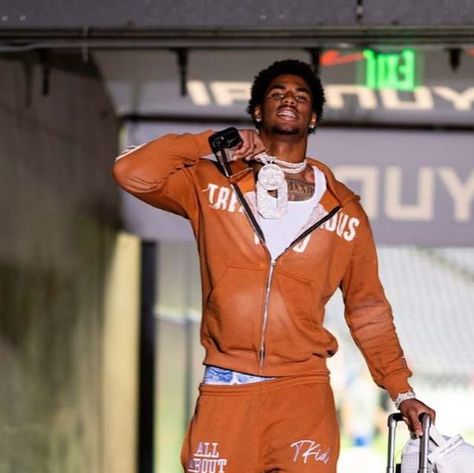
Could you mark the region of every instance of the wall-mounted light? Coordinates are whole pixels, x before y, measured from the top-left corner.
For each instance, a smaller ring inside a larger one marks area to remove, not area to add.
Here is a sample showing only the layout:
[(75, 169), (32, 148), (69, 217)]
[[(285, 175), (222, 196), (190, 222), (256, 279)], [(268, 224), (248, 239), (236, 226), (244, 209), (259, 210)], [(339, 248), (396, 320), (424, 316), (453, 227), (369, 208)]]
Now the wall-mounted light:
[(449, 62), (450, 67), (453, 72), (456, 72), (459, 68), (461, 64), (461, 59), (462, 49), (460, 48), (448, 48)]
[(43, 96), (48, 96), (50, 92), (50, 84), (51, 62), (51, 51), (44, 49), (38, 51), (39, 60), (42, 72), (42, 81), (41, 88)]
[(310, 59), (312, 68), (315, 74), (315, 75), (319, 77), (320, 73), (321, 59), (321, 49), (319, 48), (308, 48), (307, 50), (310, 55)]
[(189, 51), (185, 48), (178, 48), (173, 50), (176, 53), (177, 57), (178, 68), (180, 81), (180, 95), (184, 98), (187, 94), (187, 86), (188, 64), (188, 55)]

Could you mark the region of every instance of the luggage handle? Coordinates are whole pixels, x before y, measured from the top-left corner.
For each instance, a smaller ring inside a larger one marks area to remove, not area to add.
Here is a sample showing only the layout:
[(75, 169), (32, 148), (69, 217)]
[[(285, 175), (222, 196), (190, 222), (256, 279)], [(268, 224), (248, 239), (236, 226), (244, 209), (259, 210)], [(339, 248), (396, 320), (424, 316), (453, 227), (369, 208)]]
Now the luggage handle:
[[(403, 420), (403, 415), (399, 412), (391, 414), (388, 418), (388, 426), (389, 430), (388, 445), (388, 453), (386, 473), (396, 473), (395, 456), (395, 444), (397, 423)], [(418, 473), (429, 473), (428, 464), (428, 451), (431, 422), (432, 424), (431, 417), (427, 414), (422, 414), (421, 418), (423, 430), (423, 434), (420, 440), (419, 466)]]

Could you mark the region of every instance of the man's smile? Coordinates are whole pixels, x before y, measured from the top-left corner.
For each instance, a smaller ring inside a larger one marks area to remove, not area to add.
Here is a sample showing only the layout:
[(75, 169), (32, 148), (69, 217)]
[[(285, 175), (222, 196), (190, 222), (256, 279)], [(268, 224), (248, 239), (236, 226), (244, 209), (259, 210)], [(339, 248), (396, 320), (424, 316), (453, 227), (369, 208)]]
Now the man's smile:
[(286, 107), (281, 107), (277, 112), (277, 116), (293, 120), (298, 118), (298, 114), (294, 108), (285, 106)]

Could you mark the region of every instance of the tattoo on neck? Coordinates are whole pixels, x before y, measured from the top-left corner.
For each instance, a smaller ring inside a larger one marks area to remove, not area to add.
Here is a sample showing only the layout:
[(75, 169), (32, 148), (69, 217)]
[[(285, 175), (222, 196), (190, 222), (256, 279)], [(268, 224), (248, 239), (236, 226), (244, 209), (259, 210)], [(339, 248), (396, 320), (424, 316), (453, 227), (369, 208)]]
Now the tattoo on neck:
[(312, 197), (314, 193), (315, 186), (313, 183), (309, 183), (301, 179), (287, 178), (288, 190), (288, 201), (299, 201), (306, 200)]
[[(314, 195), (315, 187), (313, 170), (308, 173), (307, 171), (300, 177), (291, 176), (286, 175), (285, 177), (288, 185), (288, 201), (302, 201), (310, 199)], [(257, 180), (258, 170), (262, 167), (261, 163), (253, 163), (254, 175)], [(275, 198), (277, 195), (276, 191), (268, 191)]]

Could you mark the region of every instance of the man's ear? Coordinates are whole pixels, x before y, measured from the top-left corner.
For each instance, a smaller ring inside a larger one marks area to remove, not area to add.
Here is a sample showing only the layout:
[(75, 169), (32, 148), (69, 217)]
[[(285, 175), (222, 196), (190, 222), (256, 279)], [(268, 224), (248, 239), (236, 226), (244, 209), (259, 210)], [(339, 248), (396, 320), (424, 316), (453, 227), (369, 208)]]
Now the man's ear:
[(312, 112), (310, 123), (310, 128), (315, 128), (317, 123), (317, 116), (315, 112)]
[(256, 122), (261, 122), (262, 120), (262, 116), (261, 107), (260, 105), (256, 105), (254, 111), (253, 116)]

